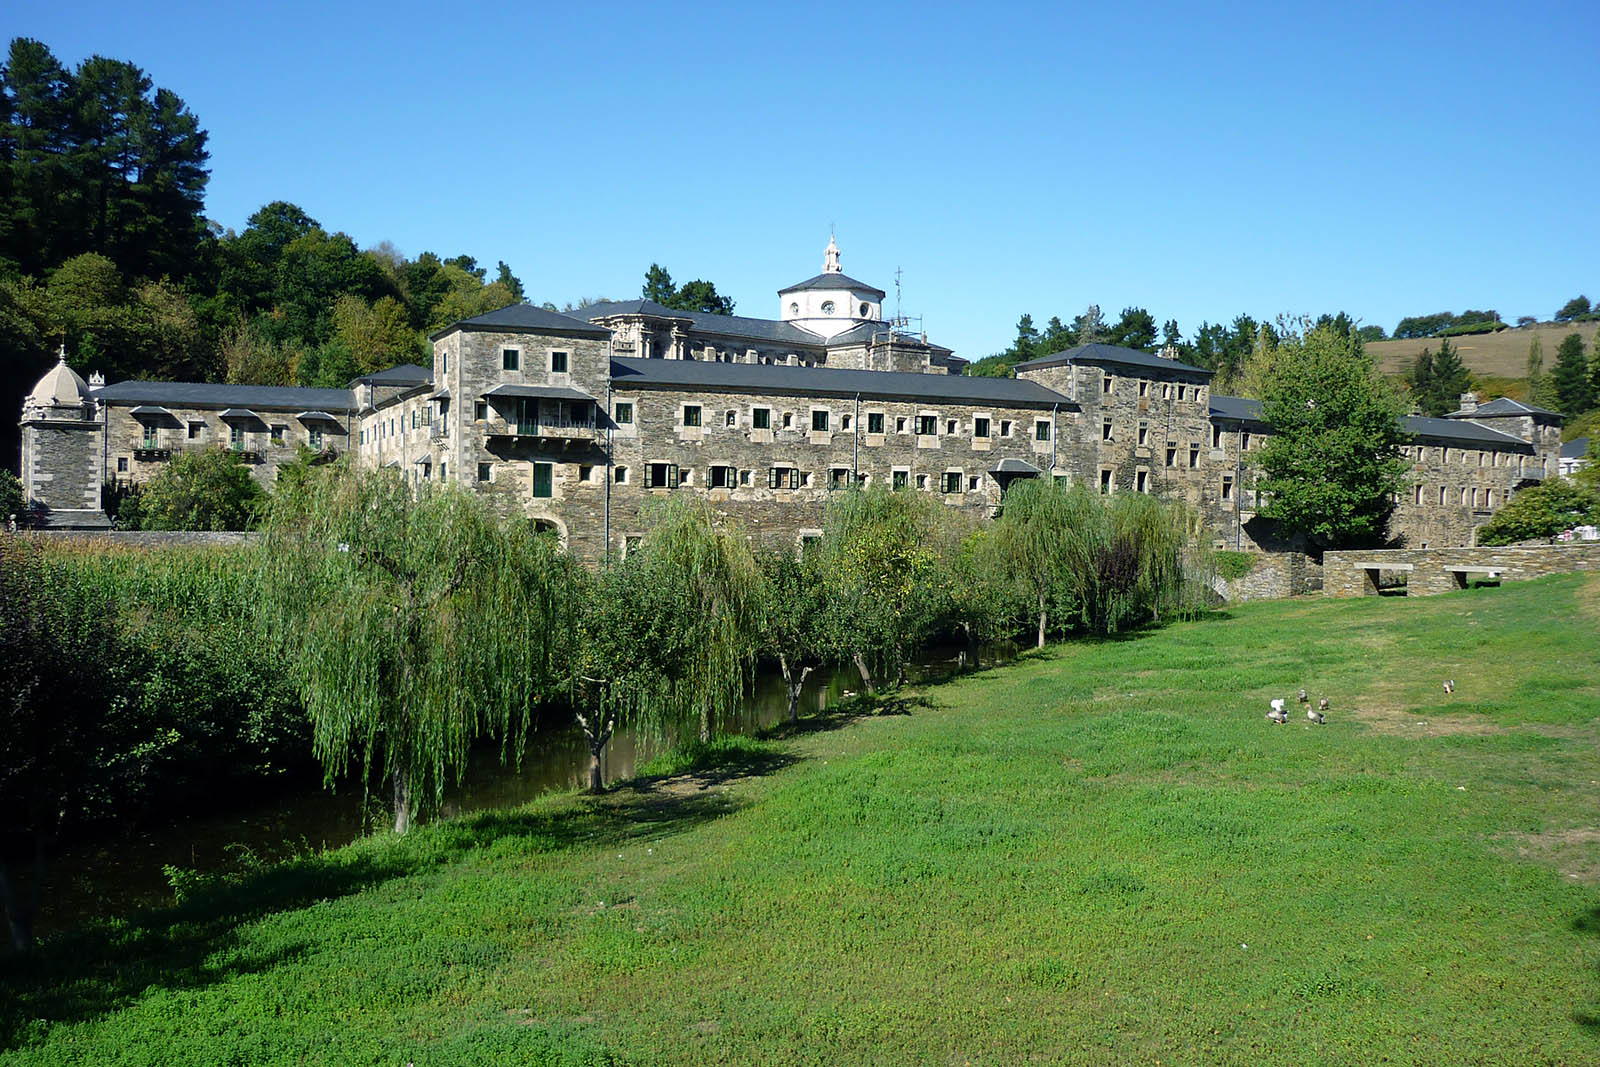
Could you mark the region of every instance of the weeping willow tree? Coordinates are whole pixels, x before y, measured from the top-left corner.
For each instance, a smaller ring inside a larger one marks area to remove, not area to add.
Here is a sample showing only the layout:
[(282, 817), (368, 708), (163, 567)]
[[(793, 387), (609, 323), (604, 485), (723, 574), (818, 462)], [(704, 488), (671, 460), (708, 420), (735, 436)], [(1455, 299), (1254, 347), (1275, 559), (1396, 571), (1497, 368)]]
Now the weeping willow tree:
[(744, 535), (720, 523), (705, 501), (682, 496), (663, 503), (639, 549), (591, 581), (573, 648), (572, 692), (576, 718), (590, 749), (589, 789), (597, 793), (604, 790), (604, 748), (619, 725), (658, 734), (695, 728), (702, 741), (709, 740), (715, 722), (737, 710), (751, 680), (760, 633), (760, 573)]
[(1067, 595), (1069, 571), (1064, 567), (1075, 536), (1081, 536), (1086, 519), (1093, 521), (1084, 511), (1081, 498), (1052, 479), (1032, 478), (1015, 481), (1006, 490), (1001, 514), (994, 526), (993, 541), (1000, 560), (1029, 594), (1036, 623), (1036, 647), (1044, 648), (1051, 606)]
[(879, 676), (899, 681), (910, 653), (928, 640), (945, 619), (951, 607), (949, 558), (954, 554), (959, 536), (948, 510), (925, 493), (876, 487), (833, 494), (825, 512), (818, 562), (827, 587), (828, 622), (834, 644), (854, 662), (868, 691), (876, 690)]
[(1132, 625), (1191, 607), (1193, 591), (1198, 587), (1194, 573), (1206, 556), (1199, 544), (1201, 530), (1197, 519), (1179, 502), (1139, 493), (1103, 497), (1081, 484), (1066, 491), (1062, 515), (1065, 525), (1061, 556), (1062, 576), (1082, 623), (1097, 633), (1113, 633)]
[(460, 781), (472, 744), (481, 737), (497, 738), (506, 761), (519, 762), (534, 705), (546, 692), (559, 637), (566, 632), (569, 563), (550, 538), (535, 536), (521, 524), (500, 519), (475, 495), (453, 487), (415, 489), (388, 472), (352, 472), (340, 465), (328, 468), (276, 502), (268, 518), (260, 559), (262, 582), (258, 616), (266, 635), (284, 650), (312, 722), (314, 750), (330, 784), (358, 760), (364, 782), (387, 781), (393, 790), (394, 829), (404, 834), (420, 810), (438, 807), (448, 778)]

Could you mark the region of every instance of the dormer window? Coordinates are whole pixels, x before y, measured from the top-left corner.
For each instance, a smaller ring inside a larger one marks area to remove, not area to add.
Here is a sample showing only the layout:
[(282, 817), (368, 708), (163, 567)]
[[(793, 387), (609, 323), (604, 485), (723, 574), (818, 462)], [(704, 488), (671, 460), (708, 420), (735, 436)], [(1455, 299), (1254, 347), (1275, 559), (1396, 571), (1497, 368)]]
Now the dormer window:
[(831, 315), (835, 313), (836, 307), (835, 303), (832, 300), (822, 302), (821, 310), (824, 314)]

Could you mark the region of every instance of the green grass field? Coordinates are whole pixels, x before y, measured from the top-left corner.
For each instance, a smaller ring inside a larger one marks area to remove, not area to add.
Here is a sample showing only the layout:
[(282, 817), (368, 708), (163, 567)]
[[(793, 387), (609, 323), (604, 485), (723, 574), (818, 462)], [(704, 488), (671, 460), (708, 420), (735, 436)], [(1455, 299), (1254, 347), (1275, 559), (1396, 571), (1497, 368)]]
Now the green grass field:
[[(1508, 329), (1496, 333), (1455, 337), (1448, 339), (1459, 351), (1463, 362), (1474, 374), (1487, 379), (1524, 379), (1526, 375), (1526, 360), (1533, 336), (1537, 333), (1541, 338), (1545, 373), (1553, 369), (1559, 344), (1569, 333), (1576, 332), (1583, 336), (1586, 346), (1591, 345), (1600, 323), (1585, 322), (1570, 324), (1551, 324), (1520, 329)], [(1441, 338), (1374, 342), (1364, 346), (1385, 373), (1408, 373), (1424, 346), (1437, 353)]]
[[(1115, 641), (1064, 645), (1010, 666), (909, 695), (900, 715), (816, 721), (795, 735), (731, 742), (599, 800), (570, 795), (360, 844), (192, 893), (184, 908), (55, 939), (39, 961), (0, 975), (0, 1062), (179, 1064), (1149, 1064), (1600, 1064), (1600, 579), (1569, 576), (1430, 598), (1263, 603)], [(1333, 701), (1328, 726), (1266, 723), (1267, 701), (1302, 686)]]

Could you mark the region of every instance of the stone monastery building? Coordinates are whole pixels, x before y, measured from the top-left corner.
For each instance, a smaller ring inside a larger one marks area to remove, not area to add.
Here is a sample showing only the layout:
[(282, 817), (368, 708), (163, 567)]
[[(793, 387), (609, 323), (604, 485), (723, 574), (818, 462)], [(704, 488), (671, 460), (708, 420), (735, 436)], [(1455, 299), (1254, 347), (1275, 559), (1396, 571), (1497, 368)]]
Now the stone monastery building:
[[(953, 352), (895, 328), (883, 316), (884, 291), (843, 274), (831, 239), (822, 273), (780, 290), (776, 319), (682, 312), (644, 300), (598, 303), (564, 315), (521, 304), (459, 322), (432, 335), (433, 366), (401, 365), (333, 389), (83, 379), (62, 361), (41, 380), (23, 405), (23, 478), (31, 506), (45, 524), (103, 527), (102, 484), (146, 481), (183, 449), (226, 447), (240, 452), (264, 482), (302, 446), (330, 457), (349, 452), (368, 468), (393, 468), (410, 480), (465, 483), (558, 532), (576, 554), (594, 560), (643, 536), (652, 497), (697, 492), (759, 536), (791, 540), (817, 532), (829, 492), (857, 481), (934, 494), (948, 506), (990, 517), (1013, 479), (1052, 476), (1114, 492), (1171, 493), (1200, 510), (1220, 547), (1276, 547), (1268, 523), (1257, 519), (1246, 456), (1270, 433), (1256, 401), (1211, 394), (1211, 371), (1141, 351), (1093, 343), (1021, 364), (1014, 379), (967, 377)], [(1468, 393), (1460, 410), (1442, 419), (1407, 417), (1416, 482), (1398, 503), (1393, 530), (1417, 547), (1470, 544), (1475, 530), (1518, 489), (1557, 472), (1560, 416), (1502, 398), (1479, 407)]]

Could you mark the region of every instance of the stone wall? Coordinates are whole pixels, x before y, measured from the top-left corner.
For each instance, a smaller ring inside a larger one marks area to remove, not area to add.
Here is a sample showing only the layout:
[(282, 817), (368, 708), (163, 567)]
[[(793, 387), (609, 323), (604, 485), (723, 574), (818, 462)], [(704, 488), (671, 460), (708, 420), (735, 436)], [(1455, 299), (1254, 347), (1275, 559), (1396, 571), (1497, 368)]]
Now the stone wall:
[(22, 430), (22, 476), (27, 501), (47, 511), (98, 512), (101, 507), (103, 436), (100, 424), (92, 421), (36, 420), (24, 424)]
[(1337, 597), (1376, 595), (1379, 572), (1406, 572), (1408, 595), (1428, 595), (1464, 588), (1470, 581), (1493, 578), (1510, 582), (1557, 573), (1600, 570), (1600, 544), (1535, 547), (1489, 547), (1329, 552), (1324, 555), (1324, 588), (1327, 595)]
[(1302, 552), (1271, 553), (1251, 552), (1253, 565), (1251, 571), (1242, 577), (1225, 581), (1226, 597), (1231, 602), (1285, 598), (1320, 591), (1323, 587), (1323, 567)]
[(229, 448), (242, 453), (255, 480), (269, 486), (276, 481), (278, 469), (297, 458), (302, 446), (333, 456), (353, 448), (354, 418), (334, 411), (336, 422), (317, 420), (303, 422), (298, 417), (303, 407), (272, 409), (257, 404), (249, 409), (261, 416), (259, 420), (222, 419), (223, 408), (162, 404), (173, 416), (150, 421), (131, 415), (132, 404), (114, 403), (108, 406), (107, 450), (108, 480), (139, 485), (152, 479), (183, 451)]
[(118, 547), (152, 548), (204, 546), (228, 546), (254, 543), (261, 536), (254, 532), (222, 531), (82, 531), (45, 529), (27, 531), (23, 536), (46, 541), (70, 541)]

